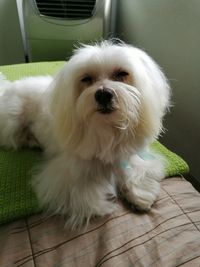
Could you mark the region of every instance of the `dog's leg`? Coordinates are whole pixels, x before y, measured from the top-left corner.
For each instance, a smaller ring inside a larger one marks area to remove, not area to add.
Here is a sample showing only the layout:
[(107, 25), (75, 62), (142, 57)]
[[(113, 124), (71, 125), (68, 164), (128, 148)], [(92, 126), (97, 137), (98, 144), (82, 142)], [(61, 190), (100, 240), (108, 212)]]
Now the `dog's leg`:
[(103, 175), (98, 177), (94, 177), (97, 173), (95, 169), (91, 170), (94, 165), (85, 163), (82, 160), (78, 159), (72, 155), (67, 156), (65, 155), (60, 155), (54, 158), (46, 164), (41, 172), (36, 177), (34, 183), (34, 187), (40, 203), (44, 206), (48, 207), (52, 213), (62, 214), (66, 215), (66, 228), (79, 228), (88, 222), (93, 216), (103, 216), (111, 213), (116, 209), (117, 205), (113, 200), (116, 196), (116, 192), (114, 180), (104, 179)]
[(121, 172), (121, 175), (119, 175), (118, 184), (121, 193), (123, 197), (125, 197), (128, 202), (134, 205), (136, 209), (145, 211), (149, 210), (159, 194), (160, 188), (160, 181), (164, 176), (164, 170), (162, 160), (154, 159), (146, 161), (142, 159), (138, 156), (133, 156), (129, 162), (123, 162), (120, 168)]
[(74, 190), (74, 194), (70, 196), (70, 200), (69, 204), (70, 208), (67, 214), (66, 227), (74, 229), (79, 228), (85, 225), (87, 226), (91, 219), (95, 217), (102, 217), (110, 214), (114, 212), (117, 208), (117, 204), (115, 203), (116, 195), (114, 188), (111, 184), (107, 183), (99, 185), (93, 183), (83, 186), (75, 186)]

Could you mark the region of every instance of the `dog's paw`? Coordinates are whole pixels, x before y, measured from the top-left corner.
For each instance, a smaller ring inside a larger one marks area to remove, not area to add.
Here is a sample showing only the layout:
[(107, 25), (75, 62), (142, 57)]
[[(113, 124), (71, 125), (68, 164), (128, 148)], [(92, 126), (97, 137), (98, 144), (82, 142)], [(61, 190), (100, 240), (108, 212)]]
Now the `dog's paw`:
[(138, 197), (135, 199), (134, 200), (132, 203), (134, 206), (136, 210), (141, 211), (149, 211), (151, 208), (153, 204), (156, 199), (157, 198), (152, 196), (150, 200), (149, 196), (145, 198), (146, 197), (140, 197), (142, 196)]
[(104, 216), (109, 215), (118, 209), (118, 204), (113, 201), (106, 200), (108, 201), (102, 201), (104, 202), (99, 205), (100, 206), (95, 207), (94, 211), (94, 215), (99, 217), (103, 217)]
[(152, 180), (151, 182), (138, 184), (132, 183), (131, 182), (127, 188), (123, 191), (123, 195), (129, 203), (133, 205), (137, 210), (144, 211), (148, 211), (152, 208), (151, 207), (155, 201), (158, 196), (160, 189), (160, 185), (158, 181)]
[(78, 206), (74, 207), (76, 209), (71, 210), (67, 217), (66, 218), (65, 227), (66, 229), (75, 230), (79, 230), (87, 227), (91, 220), (94, 218), (105, 217), (103, 216), (109, 215), (114, 212), (118, 208), (118, 204), (112, 201), (106, 200), (101, 201), (103, 202), (95, 203), (90, 203), (91, 205), (86, 206), (80, 211), (79, 207)]

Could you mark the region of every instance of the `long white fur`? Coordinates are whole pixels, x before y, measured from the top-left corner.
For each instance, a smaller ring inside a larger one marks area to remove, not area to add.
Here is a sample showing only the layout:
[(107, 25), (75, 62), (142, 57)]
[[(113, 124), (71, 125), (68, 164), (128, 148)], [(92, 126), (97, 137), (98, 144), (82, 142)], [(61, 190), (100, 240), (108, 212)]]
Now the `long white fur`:
[[(158, 155), (150, 160), (144, 160), (139, 156), (139, 152), (148, 148), (149, 144), (156, 139), (162, 130), (162, 119), (169, 105), (170, 95), (170, 88), (164, 75), (157, 64), (144, 52), (137, 48), (123, 44), (117, 45), (105, 41), (94, 46), (86, 45), (78, 49), (69, 61), (54, 78), (47, 76), (31, 77), (12, 82), (6, 81), (1, 75), (0, 88), (0, 146), (17, 148), (23, 146), (40, 146), (45, 150), (46, 154), (51, 156), (33, 182), (35, 191), (41, 204), (54, 213), (58, 213), (67, 215), (66, 226), (72, 228), (80, 227), (92, 217), (101, 216), (112, 213), (117, 207), (116, 202), (112, 200), (117, 197), (118, 189), (125, 198), (139, 209), (144, 210), (150, 209), (159, 192), (159, 182), (165, 175), (163, 162)], [(102, 114), (97, 111), (97, 105), (94, 95), (97, 89), (103, 87), (110, 88), (115, 96), (115, 111), (109, 114)], [(129, 74), (131, 83), (113, 80), (110, 75), (116, 69), (125, 69)], [(93, 83), (83, 87), (81, 83), (81, 77), (92, 73), (96, 77)], [(126, 167), (122, 166), (121, 162), (126, 162)]]

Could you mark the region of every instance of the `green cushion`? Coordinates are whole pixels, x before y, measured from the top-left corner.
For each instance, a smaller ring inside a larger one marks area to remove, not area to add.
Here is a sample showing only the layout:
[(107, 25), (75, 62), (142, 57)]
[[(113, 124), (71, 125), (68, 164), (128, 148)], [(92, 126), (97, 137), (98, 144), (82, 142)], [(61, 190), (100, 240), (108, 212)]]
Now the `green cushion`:
[[(9, 222), (36, 213), (40, 211), (36, 198), (31, 188), (30, 182), (31, 176), (31, 171), (38, 162), (41, 162), (42, 158), (41, 152), (37, 150), (25, 149), (17, 151), (7, 151), (1, 148), (0, 153), (0, 224)], [(44, 62), (40, 63), (34, 63), (4, 66), (0, 67), (0, 71), (10, 80), (15, 80), (22, 77), (49, 74), (54, 74), (63, 66), (64, 62)], [(156, 141), (152, 145), (151, 149), (157, 151), (160, 153), (166, 158), (167, 162), (166, 172), (168, 177), (172, 176), (185, 174), (189, 172), (188, 166), (184, 160)]]
[(189, 173), (189, 167), (187, 163), (179, 156), (168, 149), (158, 141), (155, 141), (151, 146), (152, 151), (155, 151), (161, 154), (166, 160), (166, 177), (179, 176), (181, 176)]
[(32, 76), (42, 75), (46, 75), (48, 74), (53, 75), (63, 66), (65, 62), (61, 61), (57, 62), (42, 62), (36, 63), (20, 64), (4, 66), (0, 66), (0, 72), (2, 72), (7, 78), (9, 80), (13, 81), (19, 79), (23, 77)]

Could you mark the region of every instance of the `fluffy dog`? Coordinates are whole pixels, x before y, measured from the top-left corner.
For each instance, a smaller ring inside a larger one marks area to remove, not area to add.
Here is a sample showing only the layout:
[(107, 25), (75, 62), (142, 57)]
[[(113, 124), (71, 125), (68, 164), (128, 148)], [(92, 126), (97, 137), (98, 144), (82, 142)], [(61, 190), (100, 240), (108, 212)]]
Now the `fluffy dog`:
[(33, 184), (40, 203), (54, 213), (67, 214), (66, 226), (72, 228), (80, 227), (94, 216), (103, 216), (111, 213), (116, 209), (117, 205), (115, 200), (118, 192), (139, 210), (149, 210), (159, 193), (160, 181), (164, 176), (164, 163), (158, 155), (148, 154), (148, 147), (158, 136), (162, 129), (162, 119), (169, 105), (170, 88), (163, 73), (158, 66), (146, 53), (139, 49), (125, 44), (115, 44), (105, 41), (94, 46), (84, 45), (76, 51), (71, 58), (54, 78), (49, 76), (31, 77), (12, 82), (1, 79), (0, 104), (0, 145), (7, 147), (17, 148), (23, 146), (40, 146), (50, 158), (39, 173), (34, 179)]

